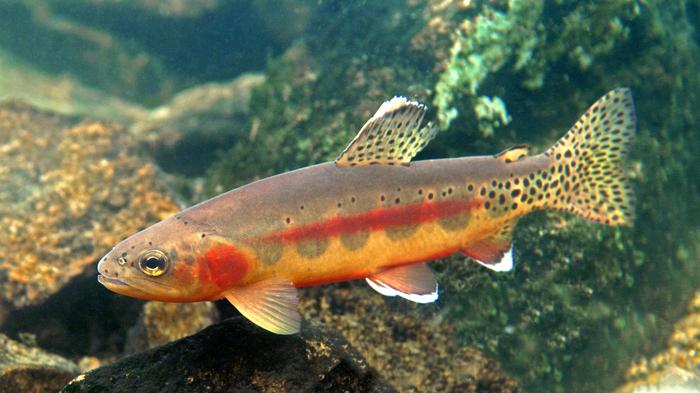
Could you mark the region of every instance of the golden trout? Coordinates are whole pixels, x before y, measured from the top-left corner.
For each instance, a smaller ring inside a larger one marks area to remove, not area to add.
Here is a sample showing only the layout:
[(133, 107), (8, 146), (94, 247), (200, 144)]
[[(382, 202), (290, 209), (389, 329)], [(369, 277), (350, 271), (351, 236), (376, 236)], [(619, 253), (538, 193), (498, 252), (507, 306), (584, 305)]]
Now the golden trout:
[(536, 210), (551, 209), (568, 211), (593, 221), (610, 225), (631, 224), (633, 194), (621, 166), (635, 132), (636, 120), (630, 90), (622, 88), (611, 91), (597, 101), (555, 145), (539, 155), (530, 156), (526, 145), (519, 145), (495, 155), (410, 162), (413, 157), (438, 133), (435, 125), (422, 123), (427, 106), (399, 96), (384, 103), (335, 161), (304, 168), (250, 183), (187, 209), (120, 242), (98, 264), (98, 281), (114, 292), (142, 299), (177, 302), (209, 301), (226, 298), (250, 321), (277, 334), (293, 334), (300, 330), (297, 287), (364, 278), (372, 288), (387, 296), (399, 296), (422, 304), (438, 299), (438, 283), (425, 262), (461, 252), (488, 268), (498, 271), (512, 270), (512, 230), (520, 217)]

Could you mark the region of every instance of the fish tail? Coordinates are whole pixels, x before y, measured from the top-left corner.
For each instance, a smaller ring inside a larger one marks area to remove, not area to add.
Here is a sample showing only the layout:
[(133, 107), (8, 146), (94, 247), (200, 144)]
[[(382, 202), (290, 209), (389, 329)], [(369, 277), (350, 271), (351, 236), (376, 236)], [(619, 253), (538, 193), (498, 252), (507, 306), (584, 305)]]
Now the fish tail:
[(636, 121), (634, 106), (630, 90), (626, 88), (620, 88), (609, 92), (590, 107), (567, 133), (545, 153), (552, 161), (549, 169), (551, 194), (547, 204), (550, 208), (569, 211), (592, 221), (610, 225), (631, 225), (633, 221), (634, 194), (630, 183), (623, 170), (623, 162), (635, 133)]

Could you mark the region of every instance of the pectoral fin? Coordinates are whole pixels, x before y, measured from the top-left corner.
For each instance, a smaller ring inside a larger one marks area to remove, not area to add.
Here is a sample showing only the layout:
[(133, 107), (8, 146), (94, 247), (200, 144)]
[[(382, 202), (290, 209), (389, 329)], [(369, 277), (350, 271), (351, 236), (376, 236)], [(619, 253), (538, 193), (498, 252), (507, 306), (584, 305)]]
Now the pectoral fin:
[(272, 279), (263, 281), (228, 291), (225, 296), (245, 317), (257, 325), (271, 332), (278, 334), (294, 334), (299, 332), (301, 323), (301, 317), (297, 310), (298, 303), (297, 290), (290, 281)]
[(432, 272), (428, 266), (424, 264), (409, 265), (392, 268), (365, 279), (371, 287), (383, 295), (388, 296), (398, 296), (419, 303), (427, 303), (434, 302), (438, 297), (438, 285)]

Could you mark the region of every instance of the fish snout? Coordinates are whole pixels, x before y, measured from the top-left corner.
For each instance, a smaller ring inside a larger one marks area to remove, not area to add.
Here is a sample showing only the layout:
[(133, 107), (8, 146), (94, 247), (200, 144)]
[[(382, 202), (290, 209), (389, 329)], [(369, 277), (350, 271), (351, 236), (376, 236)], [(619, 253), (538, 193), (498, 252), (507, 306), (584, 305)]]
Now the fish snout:
[(118, 275), (117, 268), (114, 263), (110, 262), (109, 258), (109, 253), (100, 259), (97, 265), (97, 270), (98, 274), (107, 277), (111, 277)]
[(97, 268), (97, 270), (99, 274), (103, 274), (104, 270), (106, 267), (106, 260), (107, 256), (106, 255), (102, 257), (98, 263)]

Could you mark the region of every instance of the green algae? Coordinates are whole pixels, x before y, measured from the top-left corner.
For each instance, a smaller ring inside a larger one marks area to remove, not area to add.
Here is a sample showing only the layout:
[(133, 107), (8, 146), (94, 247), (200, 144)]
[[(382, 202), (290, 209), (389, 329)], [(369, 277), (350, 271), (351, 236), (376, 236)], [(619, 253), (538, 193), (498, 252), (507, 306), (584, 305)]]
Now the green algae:
[(508, 11), (504, 13), (487, 7), (482, 12), (469, 27), (461, 28), (454, 32), (455, 37), (445, 69), (435, 87), (435, 97), (433, 102), (438, 111), (437, 117), (442, 128), (447, 129), (458, 114), (458, 110), (454, 107), (454, 101), (462, 94), (468, 94), (474, 106), (480, 129), (484, 135), (492, 135), (494, 128), (509, 123), (508, 115), (501, 99), (497, 97), (491, 98), (478, 95), (479, 87), (488, 76), (497, 71), (510, 59), (515, 58), (516, 63), (513, 69), (518, 70), (528, 66), (535, 46), (538, 42), (537, 31), (543, 29), (540, 23), (543, 1), (529, 1), (511, 0), (508, 5)]
[[(512, 89), (514, 84), (525, 90), (534, 91), (542, 89), (553, 68), (567, 62), (569, 67), (576, 70), (587, 71), (599, 57), (603, 57), (614, 51), (629, 38), (629, 25), (640, 13), (637, 1), (621, 0), (605, 2), (577, 1), (565, 1), (551, 2), (511, 0), (499, 8), (498, 2), (480, 2), (472, 8), (480, 9), (477, 15), (469, 14), (453, 33), (453, 43), (447, 60), (436, 84), (433, 103), (437, 110), (437, 118), (442, 128), (446, 130), (461, 112), (471, 112), (476, 117), (478, 130), (485, 137), (492, 136), (497, 128), (507, 125), (510, 121), (504, 96), (512, 95), (506, 86)], [(496, 83), (496, 77), (508, 79), (509, 83)]]

